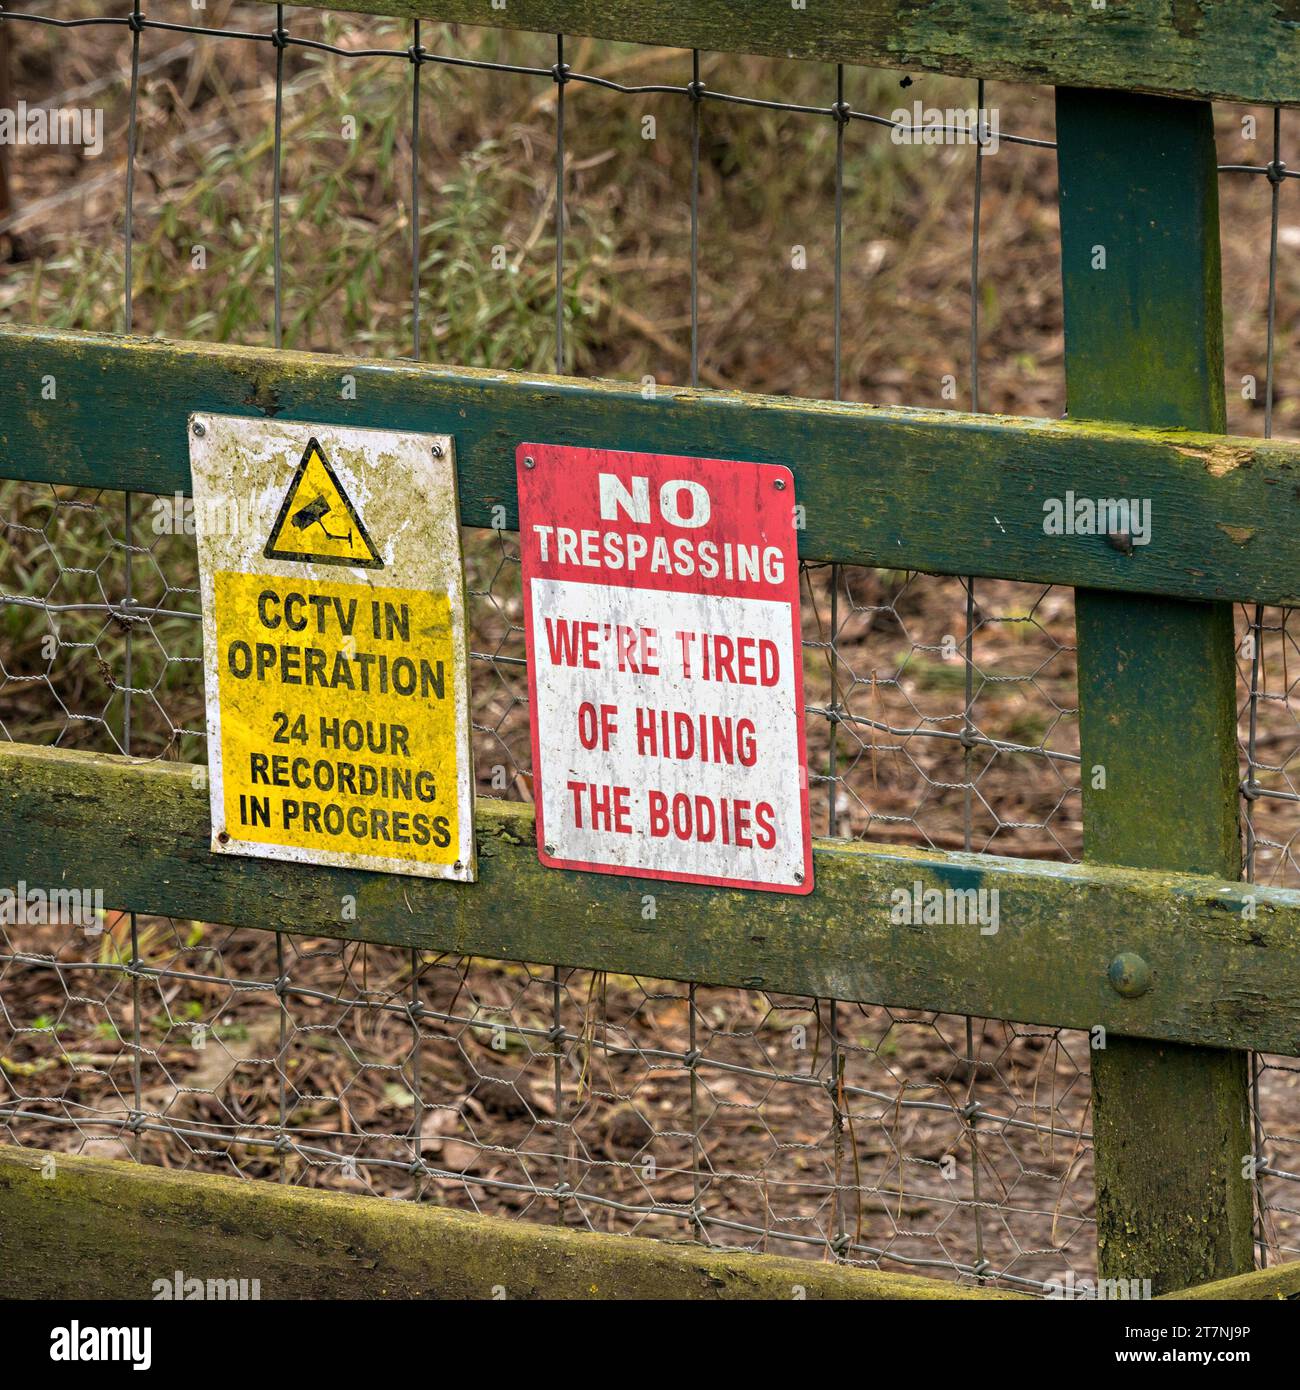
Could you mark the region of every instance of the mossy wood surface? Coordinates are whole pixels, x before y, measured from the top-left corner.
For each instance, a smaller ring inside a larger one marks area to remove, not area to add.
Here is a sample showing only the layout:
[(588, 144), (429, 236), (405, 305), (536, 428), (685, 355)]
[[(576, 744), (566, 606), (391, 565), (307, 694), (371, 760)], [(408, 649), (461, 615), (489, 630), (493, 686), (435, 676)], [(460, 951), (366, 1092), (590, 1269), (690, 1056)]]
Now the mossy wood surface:
[(1112, 0), (1100, 9), (1088, 0), (805, 0), (579, 0), (351, 0), (320, 7), (691, 48), (743, 52), (1037, 83), (1117, 88), (1257, 102), (1300, 102), (1300, 0)]
[[(0, 371), (6, 390), (0, 413), (0, 477), (170, 495), (190, 490), (187, 421), (193, 411), (454, 435), (462, 518), (468, 526), (517, 528), (515, 449), (521, 440), (781, 463), (793, 468), (803, 523), (798, 547), (804, 558), (946, 573), (984, 575), (1189, 598), (1300, 602), (1300, 445), (1166, 430), (843, 404), (715, 391), (662, 388), (648, 401), (639, 386), (399, 362), (18, 328), (0, 328)], [(1046, 535), (1044, 502), (1069, 494), (1090, 499), (1150, 498), (1153, 540), (1124, 554), (1099, 534)], [(1161, 332), (1148, 350), (1186, 357), (1175, 334)]]
[(49, 1177), (42, 1152), (0, 1146), (0, 1298), (61, 1299), (74, 1289), (79, 1300), (152, 1299), (158, 1279), (174, 1285), (175, 1271), (200, 1280), (259, 1279), (262, 1299), (777, 1299), (1011, 1299), (1020, 1297), (916, 1276), (860, 1270), (817, 1261), (714, 1251), (698, 1246), (586, 1232), (435, 1207), (60, 1154)]
[(1300, 1301), (1300, 1261), (1253, 1271), (1158, 1296), (1165, 1300), (1182, 1299), (1211, 1302), (1236, 1301)]
[[(1075, 1027), (1300, 1055), (1300, 891), (1256, 888), (1253, 921), (1243, 915), (1247, 886), (1200, 876), (819, 841), (815, 853), (816, 890), (807, 898), (549, 870), (538, 864), (530, 806), (480, 799), (477, 821), (481, 879), (471, 886), (209, 853), (209, 802), (199, 768), (76, 752), (0, 744), (0, 882), (100, 886), (110, 908), (449, 952)], [(891, 894), (922, 889), (999, 891), (997, 934), (982, 934), (978, 925), (913, 926), (890, 923)], [(1109, 965), (1123, 952), (1139, 952), (1151, 967), (1151, 987), (1139, 997), (1122, 997), (1108, 981)], [(355, 920), (343, 920), (344, 897), (355, 897)], [(654, 916), (646, 918), (645, 894), (653, 894)]]
[[(1217, 179), (1210, 105), (1062, 89), (1057, 104), (1068, 406), (1072, 417), (1126, 418), (1147, 426), (1224, 430), (1225, 413)], [(1085, 860), (1151, 870), (1176, 869), (1234, 879), (1241, 873), (1233, 616), (1229, 604), (1140, 599), (1082, 589), (1076, 603)], [(1104, 1277), (1149, 1279), (1158, 1293), (1245, 1271), (1253, 1267), (1253, 1187), (1244, 1168), (1252, 1147), (1246, 1055), (1240, 1052), (1172, 1046), (1115, 1036), (1091, 1055), (1099, 1265)], [(1154, 506), (1152, 544), (1166, 522)], [(1154, 483), (1130, 495), (1151, 498)]]

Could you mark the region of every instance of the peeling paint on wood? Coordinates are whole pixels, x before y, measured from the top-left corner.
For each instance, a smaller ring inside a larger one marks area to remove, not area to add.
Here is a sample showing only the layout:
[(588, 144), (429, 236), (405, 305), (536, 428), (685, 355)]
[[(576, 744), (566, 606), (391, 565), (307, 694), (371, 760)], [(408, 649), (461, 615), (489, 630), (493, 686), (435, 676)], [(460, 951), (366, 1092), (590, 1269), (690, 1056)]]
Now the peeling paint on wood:
[(1212, 476), (1221, 478), (1239, 468), (1250, 467), (1255, 461), (1255, 448), (1248, 444), (1224, 442), (1200, 447), (1178, 447), (1178, 451), (1182, 456), (1199, 461)]

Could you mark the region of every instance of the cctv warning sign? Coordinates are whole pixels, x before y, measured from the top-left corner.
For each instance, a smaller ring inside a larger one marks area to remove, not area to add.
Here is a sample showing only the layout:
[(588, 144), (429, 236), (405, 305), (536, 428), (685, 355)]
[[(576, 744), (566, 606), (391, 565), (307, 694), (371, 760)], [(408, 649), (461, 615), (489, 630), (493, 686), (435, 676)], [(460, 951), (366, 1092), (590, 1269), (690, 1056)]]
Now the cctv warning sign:
[(213, 851), (466, 880), (475, 873), (464, 600), (452, 442), (449, 438), (197, 415), (191, 421), (191, 459), (203, 610)]
[(308, 443), (284, 499), (264, 551), (268, 558), (368, 568), (383, 568), (383, 562), (366, 532), (365, 526), (316, 439), (312, 437)]
[(812, 889), (793, 475), (777, 465), (527, 444), (518, 448), (517, 466), (539, 852), (542, 862), (553, 867), (795, 893)]

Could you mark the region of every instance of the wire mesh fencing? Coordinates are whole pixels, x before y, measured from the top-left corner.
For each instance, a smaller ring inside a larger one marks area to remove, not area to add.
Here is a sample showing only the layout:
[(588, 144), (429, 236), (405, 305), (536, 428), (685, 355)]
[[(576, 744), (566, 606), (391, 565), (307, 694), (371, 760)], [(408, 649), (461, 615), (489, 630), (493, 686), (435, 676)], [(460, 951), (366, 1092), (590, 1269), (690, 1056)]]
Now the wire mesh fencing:
[[(256, 5), (214, 7), (208, 24), (183, 7), (67, 5), (48, 13), (5, 12), (1, 27), (18, 53), (35, 44), (30, 102), (111, 104), (113, 167), (19, 151), (0, 304), (12, 320), (145, 331), (671, 382), (1042, 413), (1060, 409), (1060, 304), (1054, 293), (1051, 126), (1040, 95), (1009, 88), (1003, 105), (1030, 133), (998, 131), (994, 158), (985, 84), (947, 83), (934, 101), (977, 113), (970, 143), (899, 144), (902, 76), (327, 16)], [(16, 1143), (443, 1203), (579, 1226), (927, 1272), (1033, 1290), (1094, 1271), (1086, 1034), (1053, 1028), (364, 946), (162, 918), (120, 915), (109, 902), (101, 928), (0, 925), (0, 1138)], [(801, 578), (814, 834), (1071, 861), (1082, 849), (1073, 610), (1069, 591), (1001, 581), (807, 563)], [(201, 763), (205, 756), (195, 554), (173, 500), (0, 483), (0, 737)], [(1281, 122), (1269, 111), (1249, 137), (1234, 112), (1221, 117), (1227, 272), (1249, 290), (1228, 299), (1234, 428), (1270, 434), (1296, 410), (1274, 383), (1278, 342), (1293, 338)], [(1299, 885), (1292, 613), (1256, 607), (1238, 615), (1243, 808), (1248, 874), (1261, 883)], [(476, 770), (481, 794), (532, 799), (518, 546), (511, 534), (466, 531)], [(1260, 1258), (1294, 1256), (1300, 1106), (1294, 1061), (1254, 1059)], [(886, 304), (909, 316), (896, 333), (863, 316)]]

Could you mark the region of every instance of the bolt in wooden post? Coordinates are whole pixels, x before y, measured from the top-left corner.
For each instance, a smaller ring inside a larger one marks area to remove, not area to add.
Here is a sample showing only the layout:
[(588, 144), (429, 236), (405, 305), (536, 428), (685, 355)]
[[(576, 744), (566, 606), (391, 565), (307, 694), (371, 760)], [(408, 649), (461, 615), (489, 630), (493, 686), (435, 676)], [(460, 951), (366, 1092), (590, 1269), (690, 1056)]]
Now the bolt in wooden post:
[[(1216, 156), (1209, 103), (1060, 88), (1056, 100), (1069, 415), (1225, 432), (1225, 414)], [(1192, 603), (1077, 590), (1077, 618), (1085, 857), (1091, 861), (1237, 877), (1240, 871), (1232, 609), (1226, 603)], [(1141, 1041), (1112, 1035), (1092, 1056), (1099, 1264), (1102, 1277), (1150, 1280), (1156, 1294), (1252, 1269), (1252, 1185), (1242, 1167), (1251, 1150), (1246, 1053)], [(1168, 545), (1179, 518), (1152, 510), (1149, 545)], [(1121, 480), (1126, 498), (1146, 498), (1141, 475)], [(1156, 986), (1172, 962), (1147, 961)]]

